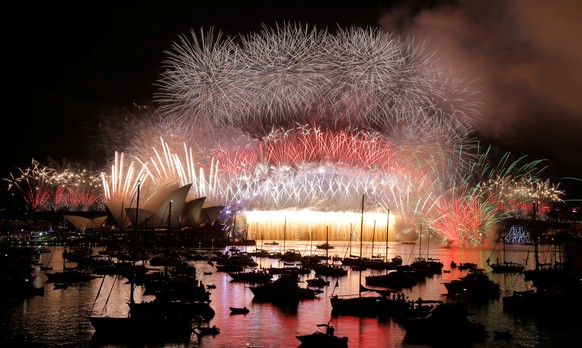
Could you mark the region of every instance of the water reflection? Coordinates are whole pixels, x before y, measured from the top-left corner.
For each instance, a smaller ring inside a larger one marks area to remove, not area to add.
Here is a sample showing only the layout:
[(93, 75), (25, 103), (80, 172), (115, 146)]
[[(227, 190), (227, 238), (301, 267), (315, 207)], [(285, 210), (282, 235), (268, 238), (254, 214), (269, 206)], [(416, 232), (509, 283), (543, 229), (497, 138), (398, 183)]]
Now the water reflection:
[[(364, 276), (384, 272), (367, 270), (361, 271), (349, 270), (347, 275), (337, 279), (329, 277), (330, 282), (314, 300), (306, 300), (290, 305), (275, 305), (255, 302), (248, 284), (231, 281), (230, 276), (204, 261), (196, 261), (197, 277), (206, 285), (217, 285), (211, 292), (211, 305), (217, 315), (207, 324), (219, 327), (221, 332), (215, 336), (203, 336), (200, 340), (194, 335), (189, 343), (163, 344), (167, 347), (299, 347), (299, 341), (294, 336), (313, 332), (316, 324), (332, 321), (338, 336), (349, 336), (349, 347), (415, 347), (403, 344), (405, 331), (391, 319), (382, 320), (347, 316), (331, 316), (330, 297), (336, 294), (358, 294), (359, 282)], [(0, 342), (13, 345), (47, 347), (79, 347), (99, 344), (91, 341), (94, 331), (86, 317), (91, 310), (105, 310), (112, 315), (118, 315), (117, 311), (126, 310), (129, 297), (129, 285), (124, 278), (114, 282), (112, 275), (54, 290), (54, 284), (45, 284), (45, 296), (36, 296), (22, 301), (2, 302), (0, 318)], [(484, 324), (490, 334), (484, 343), (473, 346), (522, 347), (563, 346), (582, 346), (582, 338), (578, 331), (563, 326), (557, 327), (542, 325), (534, 320), (513, 317), (503, 312), (501, 299), (471, 305), (470, 309), (474, 314), (473, 319)], [(487, 258), (491, 256), (492, 249), (481, 248), (469, 249), (442, 248), (435, 244), (429, 247), (430, 256), (443, 262), (446, 272), (434, 276), (403, 292), (409, 299), (446, 300), (443, 283), (465, 275), (466, 271), (448, 268), (451, 262), (473, 262), (486, 270), (492, 279), (500, 284), (503, 296), (515, 290), (524, 290), (528, 287), (521, 274), (494, 274), (486, 265)], [(405, 264), (409, 264), (419, 255), (426, 254), (426, 250), (420, 253), (417, 245), (390, 243), (389, 256), (401, 255)], [(507, 261), (523, 262), (529, 259), (527, 268), (533, 268), (530, 246), (507, 245), (506, 256)], [(328, 255), (341, 257), (360, 254), (359, 246), (349, 246), (339, 242), (331, 242), (335, 246)], [(313, 249), (309, 242), (286, 241), (285, 247), (308, 255)], [(55, 272), (62, 270), (62, 247), (58, 248), (51, 260)], [(493, 340), (493, 331), (511, 331), (514, 337), (509, 340)], [(263, 267), (284, 267), (277, 259), (262, 258), (259, 263)], [(245, 315), (230, 315), (230, 307), (245, 307), (251, 311)], [(143, 287), (137, 286), (136, 301), (149, 298), (143, 294)], [(282, 244), (261, 246), (270, 251), (280, 251)], [(363, 243), (362, 255), (370, 254), (371, 243)], [(41, 254), (41, 262), (47, 263), (51, 253)], [(312, 278), (312, 274), (299, 276), (301, 281)], [(129, 346), (107, 344), (101, 346), (114, 347)], [(38, 281), (42, 281), (44, 276), (39, 270)], [(249, 247), (248, 251), (254, 251), (255, 247)], [(450, 335), (456, 335), (452, 327)], [(101, 294), (97, 295), (103, 283)], [(108, 307), (104, 306), (108, 297)]]

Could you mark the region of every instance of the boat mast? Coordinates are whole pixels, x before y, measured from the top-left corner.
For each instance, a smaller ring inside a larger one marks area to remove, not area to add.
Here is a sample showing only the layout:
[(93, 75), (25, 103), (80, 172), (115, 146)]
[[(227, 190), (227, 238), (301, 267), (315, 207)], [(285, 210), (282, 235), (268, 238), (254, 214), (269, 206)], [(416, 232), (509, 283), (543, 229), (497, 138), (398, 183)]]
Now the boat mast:
[(421, 257), (422, 259), (422, 224), (421, 222), (419, 229), (419, 261)]
[(533, 202), (532, 205), (532, 209), (533, 229), (534, 241), (535, 261), (535, 269), (538, 270), (540, 265), (539, 260), (539, 252), (538, 248), (539, 238), (536, 227), (537, 206), (535, 202)]
[(371, 253), (371, 257), (374, 257), (374, 246), (375, 236), (376, 220), (374, 220), (373, 231), (372, 238)]
[(310, 245), (310, 255), (314, 255), (313, 246), (312, 232), (312, 228), (310, 227), (309, 231)]
[(122, 201), (121, 204), (121, 209), (119, 219), (120, 224), (119, 228), (125, 228), (125, 220), (126, 222), (123, 212), (124, 214), (124, 203), (126, 203)]
[(236, 211), (235, 211), (233, 219), (232, 228), (232, 236), (233, 238), (237, 238), (236, 229), (236, 221), (237, 215)]
[(326, 263), (330, 264), (329, 263), (329, 259), (328, 255), (329, 251), (329, 232), (327, 224), (326, 227)]
[(503, 250), (503, 263), (505, 266), (506, 262), (506, 244), (505, 237), (502, 236)]
[(138, 221), (139, 208), (140, 192), (140, 186), (142, 182), (138, 181), (137, 185), (136, 208), (134, 224), (133, 248), (132, 263), (132, 271), (133, 273), (130, 280), (130, 303), (133, 304), (134, 302), (134, 289), (135, 285), (134, 281), (135, 273), (135, 268), (137, 243)]
[(386, 257), (385, 261), (388, 262), (389, 258), (388, 258), (389, 240), (389, 220), (390, 210), (388, 207), (387, 212), (387, 220), (386, 237), (386, 249), (385, 253)]
[(168, 230), (166, 236), (166, 253), (165, 260), (164, 275), (166, 279), (168, 274), (168, 269), (170, 246), (169, 239), (170, 241), (171, 221), (171, 216), (172, 200), (169, 200), (168, 215)]
[[(430, 229), (427, 229), (427, 260), (428, 262), (429, 255), (430, 239)], [(421, 224), (421, 229), (422, 227), (422, 222)]]
[(352, 237), (354, 230), (353, 225), (354, 224), (350, 223), (350, 231), (349, 236), (350, 234), (349, 245), (349, 255), (347, 256), (351, 257), (352, 253)]
[(365, 192), (362, 196), (361, 211), (361, 219), (360, 238), (360, 254), (359, 256), (361, 260), (362, 258), (363, 240), (363, 232), (364, 214), (364, 202)]
[[(362, 259), (363, 239), (363, 232), (364, 212), (364, 204), (365, 192), (362, 196), (361, 209), (361, 218), (360, 239), (360, 250), (359, 255), (360, 263)], [(359, 269), (359, 278), (358, 293), (360, 298), (361, 296), (361, 289), (362, 285), (361, 284), (361, 279), (362, 271), (363, 270)]]
[[(263, 245), (263, 241), (262, 236), (260, 239), (261, 243), (260, 241), (260, 246), (261, 252), (264, 251)], [(257, 258), (259, 259), (259, 269), (262, 269), (262, 257)], [(255, 248), (255, 251), (257, 251), (257, 248)]]

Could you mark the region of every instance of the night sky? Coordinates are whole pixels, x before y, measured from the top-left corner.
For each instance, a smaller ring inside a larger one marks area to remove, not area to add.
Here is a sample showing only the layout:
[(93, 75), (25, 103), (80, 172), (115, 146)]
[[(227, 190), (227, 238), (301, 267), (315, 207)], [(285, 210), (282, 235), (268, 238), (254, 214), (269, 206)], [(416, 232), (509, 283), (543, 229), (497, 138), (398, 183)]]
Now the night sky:
[(50, 161), (105, 164), (107, 159), (96, 150), (94, 133), (100, 119), (136, 105), (151, 105), (165, 54), (179, 35), (211, 26), (230, 36), (259, 30), (262, 24), (291, 22), (333, 28), (337, 25), (378, 26), (403, 37), (413, 38), (436, 56), (452, 77), (468, 80), (481, 91), (481, 118), (477, 128), (482, 138), (516, 154), (527, 154), (530, 159), (549, 159), (554, 177), (572, 176), (582, 178), (582, 41), (582, 22), (578, 17), (582, 12), (582, 1), (573, 0), (413, 1), (366, 0), (352, 1), (211, 1), (203, 6), (197, 1), (163, 1), (144, 0), (127, 2), (101, 1), (19, 3), (5, 6), (2, 24), (5, 92), (0, 177), (4, 178), (16, 168), (27, 168), (33, 158), (43, 163)]

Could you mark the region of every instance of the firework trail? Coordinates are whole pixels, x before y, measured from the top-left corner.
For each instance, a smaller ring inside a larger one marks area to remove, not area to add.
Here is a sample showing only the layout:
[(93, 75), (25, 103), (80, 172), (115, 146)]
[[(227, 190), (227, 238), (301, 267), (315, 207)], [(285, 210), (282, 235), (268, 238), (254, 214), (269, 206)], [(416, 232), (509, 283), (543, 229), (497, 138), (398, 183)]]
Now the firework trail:
[[(179, 183), (180, 187), (189, 184), (193, 184), (186, 199), (189, 201), (199, 197), (211, 196), (216, 197), (217, 185), (216, 175), (218, 166), (216, 161), (212, 160), (209, 167), (210, 171), (207, 176), (204, 167), (197, 168), (197, 163), (199, 159), (194, 157), (194, 152), (183, 142), (183, 152), (181, 155), (172, 152), (170, 145), (163, 140), (165, 139), (160, 139), (162, 150), (161, 152), (153, 146), (152, 150), (155, 156), (149, 158), (148, 161), (137, 158), (141, 165), (143, 170), (151, 180), (151, 185), (157, 186), (175, 183)], [(208, 201), (212, 202), (215, 200), (211, 199)]]
[(114, 161), (111, 165), (111, 174), (107, 175), (104, 171), (101, 175), (105, 201), (114, 201), (129, 202), (133, 196), (137, 188), (138, 183), (145, 184), (147, 183), (147, 176), (143, 168), (136, 168), (135, 161), (126, 162), (125, 154), (116, 152), (115, 155)]

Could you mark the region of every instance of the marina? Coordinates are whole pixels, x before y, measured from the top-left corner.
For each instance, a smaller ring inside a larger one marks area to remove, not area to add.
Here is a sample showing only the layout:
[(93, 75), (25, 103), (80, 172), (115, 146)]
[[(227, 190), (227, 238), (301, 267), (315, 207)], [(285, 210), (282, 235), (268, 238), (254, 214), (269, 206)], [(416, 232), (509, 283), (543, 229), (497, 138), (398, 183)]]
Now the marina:
[[(158, 342), (156, 346), (171, 347), (297, 347), (300, 343), (295, 336), (311, 334), (316, 324), (331, 323), (342, 336), (348, 337), (348, 347), (420, 347), (424, 346), (404, 342), (406, 331), (394, 318), (363, 317), (350, 315), (333, 315), (330, 299), (333, 295), (359, 294), (362, 277), (386, 272), (372, 269), (357, 270), (344, 266), (349, 272), (344, 277), (323, 277), (331, 283), (320, 288), (314, 299), (273, 303), (254, 300), (251, 284), (234, 282), (227, 272), (217, 272), (215, 264), (206, 260), (195, 260), (187, 262), (195, 267), (197, 280), (209, 287), (211, 306), (215, 313), (214, 318), (198, 327), (217, 328), (219, 334), (196, 334), (207, 330), (196, 329), (198, 324), (193, 323), (193, 331), (189, 338), (178, 342)], [(45, 288), (43, 295), (2, 301), (0, 343), (11, 345), (34, 347), (80, 347), (84, 346), (105, 347), (147, 346), (148, 342), (104, 341), (97, 335), (88, 318), (91, 310), (103, 310), (111, 316), (126, 315), (130, 282), (122, 276), (110, 275), (72, 284), (63, 289), (46, 282), (46, 274), (37, 265), (35, 269), (36, 281)], [(486, 265), (487, 257), (491, 254), (492, 248), (442, 248), (435, 243), (430, 246), (431, 257), (447, 266), (452, 262), (461, 263), (471, 262), (486, 270), (491, 279), (500, 285), (500, 297), (485, 301), (469, 302), (470, 320), (483, 324), (487, 333), (484, 342), (473, 343), (473, 347), (532, 347), (553, 346), (572, 347), (582, 345), (582, 337), (565, 319), (555, 318), (547, 322), (539, 318), (518, 316), (504, 312), (502, 298), (515, 292), (530, 289), (522, 274), (493, 273)], [(443, 284), (467, 275), (467, 270), (455, 269), (428, 277), (411, 288), (405, 288), (400, 291), (408, 301), (451, 301)], [(418, 244), (389, 243), (389, 255), (402, 255), (404, 265), (409, 264), (418, 256)], [(532, 245), (507, 245), (506, 256), (507, 261), (520, 262), (531, 258)], [(64, 264), (62, 257), (64, 246), (54, 246), (54, 252), (40, 254), (40, 263), (50, 260), (54, 265)], [(286, 241), (287, 247), (305, 255), (312, 253), (309, 241)], [(283, 262), (278, 259), (253, 257), (265, 269), (272, 267), (284, 268)], [(331, 257), (342, 258), (349, 248), (344, 242), (335, 241)], [(136, 302), (151, 300), (151, 295), (146, 295), (143, 286), (137, 285), (134, 294)], [(307, 280), (314, 277), (313, 273), (298, 275), (300, 288), (307, 288)], [(540, 257), (545, 260), (552, 258), (551, 247), (541, 249)], [(362, 243), (362, 255), (371, 254), (371, 243)], [(237, 246), (239, 252), (254, 252), (256, 246)], [(245, 308), (249, 311), (243, 315), (232, 315), (232, 308)], [(267, 246), (268, 252), (282, 251), (280, 245)], [(101, 286), (113, 289), (106, 295), (98, 295)], [(450, 337), (454, 338), (460, 332), (454, 327), (450, 327)], [(510, 338), (499, 339), (498, 331), (511, 334)], [(228, 252), (230, 248), (213, 250), (219, 253)], [(101, 247), (96, 247), (93, 253), (98, 253)], [(75, 264), (65, 263), (71, 268)]]

